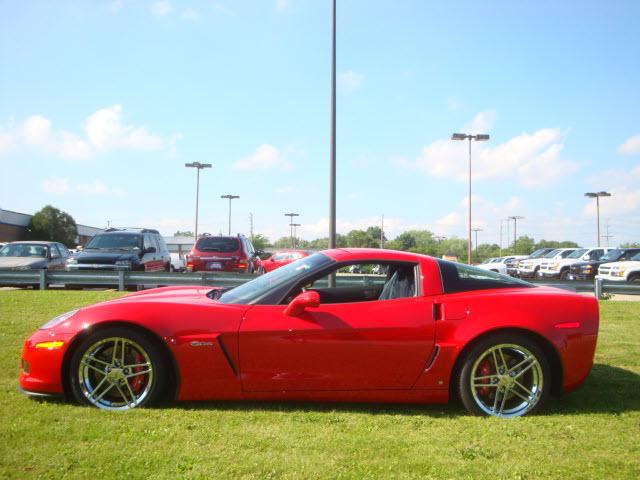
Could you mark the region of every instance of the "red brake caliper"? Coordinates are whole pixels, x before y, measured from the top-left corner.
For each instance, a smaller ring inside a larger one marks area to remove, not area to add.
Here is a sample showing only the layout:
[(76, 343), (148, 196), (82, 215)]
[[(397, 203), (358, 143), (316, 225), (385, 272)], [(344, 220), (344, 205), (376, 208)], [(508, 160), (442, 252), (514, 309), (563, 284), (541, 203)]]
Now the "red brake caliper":
[[(484, 377), (492, 374), (490, 363), (487, 359), (480, 364), (478, 368), (479, 376)], [(490, 394), (490, 388), (486, 387), (482, 387), (478, 389), (478, 393), (484, 396)], [(485, 378), (477, 381), (477, 383), (482, 384), (489, 384), (491, 379)]]
[[(137, 394), (141, 391), (144, 385), (144, 375), (138, 375), (131, 378), (131, 387), (133, 391)], [(134, 350), (134, 360), (136, 364), (141, 364), (145, 361), (143, 356), (138, 352)], [(143, 371), (146, 367), (140, 366), (132, 368), (134, 373)]]

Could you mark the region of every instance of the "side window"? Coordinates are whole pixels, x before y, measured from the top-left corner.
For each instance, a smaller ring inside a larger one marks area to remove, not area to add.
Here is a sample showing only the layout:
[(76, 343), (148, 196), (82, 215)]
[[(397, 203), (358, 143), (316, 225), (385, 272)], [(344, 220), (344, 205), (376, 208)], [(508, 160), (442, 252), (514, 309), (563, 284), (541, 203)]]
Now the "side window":
[(157, 248), (155, 244), (153, 242), (149, 234), (144, 234), (143, 237), (143, 247), (145, 250), (151, 247), (155, 247)]
[(603, 254), (604, 253), (602, 249), (596, 249), (598, 250), (593, 250), (590, 254), (590, 259), (593, 260), (597, 260), (601, 258)]
[(59, 250), (62, 257), (65, 258), (69, 256), (69, 252), (67, 248), (63, 245), (58, 243), (57, 245), (58, 249)]
[(510, 277), (486, 270), (462, 264), (441, 260), (437, 260), (440, 270), (443, 283), (443, 288), (445, 293), (452, 293), (468, 291), (501, 288), (512, 288), (533, 287), (532, 284)]
[(60, 258), (61, 256), (61, 255), (56, 244), (52, 244), (48, 247), (50, 247), (51, 254), (51, 258)]
[[(417, 265), (410, 263), (385, 263), (363, 262), (335, 267), (329, 272), (325, 272), (314, 279), (309, 280), (306, 284), (293, 289), (286, 297), (283, 303), (288, 303), (299, 293), (303, 290), (313, 290), (319, 293), (321, 302), (330, 304), (385, 300), (413, 297), (418, 294), (418, 285), (416, 281), (416, 273)], [(330, 286), (331, 277), (334, 285)]]
[(245, 240), (247, 247), (247, 252), (249, 257), (253, 257), (255, 255), (255, 251), (251, 242), (248, 238)]
[(168, 253), (168, 248), (165, 241), (163, 237), (159, 235), (156, 236), (156, 237), (159, 247), (159, 252), (166, 254)]

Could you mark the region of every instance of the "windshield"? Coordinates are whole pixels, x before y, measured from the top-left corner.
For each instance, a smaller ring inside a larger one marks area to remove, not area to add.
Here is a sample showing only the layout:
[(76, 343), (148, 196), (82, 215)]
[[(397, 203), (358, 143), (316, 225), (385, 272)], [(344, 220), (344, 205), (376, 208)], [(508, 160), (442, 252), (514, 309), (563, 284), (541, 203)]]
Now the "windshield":
[(560, 249), (555, 249), (544, 255), (543, 256), (542, 258), (551, 258), (555, 257), (559, 252), (560, 254)]
[(577, 259), (587, 252), (587, 249), (578, 249), (566, 257), (566, 258), (573, 259)]
[(141, 239), (140, 235), (126, 234), (118, 234), (111, 233), (105, 234), (97, 235), (91, 239), (91, 241), (87, 244), (86, 249), (121, 249), (125, 250), (140, 249), (141, 243)]
[(599, 259), (602, 261), (613, 261), (617, 260), (623, 255), (624, 251), (624, 250), (619, 249), (615, 249), (608, 252)]
[(239, 248), (239, 243), (237, 238), (221, 237), (204, 237), (199, 239), (196, 245), (196, 249), (200, 251), (209, 251), (227, 253), (231, 253), (236, 252)]
[(531, 259), (543, 257), (545, 254), (549, 252), (549, 250), (547, 249), (539, 249), (532, 253), (529, 258), (533, 258)]
[(631, 258), (630, 260), (636, 261), (640, 261), (640, 252), (638, 253), (632, 257)]
[(28, 244), (8, 244), (0, 250), (0, 257), (27, 257), (46, 258), (48, 255), (48, 247), (44, 245)]
[[(301, 259), (287, 265), (260, 276), (251, 281), (224, 292), (218, 299), (221, 303), (234, 304), (249, 304), (253, 303), (274, 291), (286, 285), (293, 285), (306, 276), (324, 268), (335, 261), (320, 252), (315, 254)], [(214, 290), (211, 294), (215, 294), (216, 290)]]

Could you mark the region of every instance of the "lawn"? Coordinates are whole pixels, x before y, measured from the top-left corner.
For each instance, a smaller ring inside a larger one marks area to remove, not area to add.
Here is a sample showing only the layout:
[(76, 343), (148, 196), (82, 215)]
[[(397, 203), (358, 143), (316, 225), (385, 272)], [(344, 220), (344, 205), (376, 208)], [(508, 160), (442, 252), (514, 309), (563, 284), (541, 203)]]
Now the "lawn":
[(583, 389), (554, 401), (538, 416), (513, 420), (486, 419), (467, 416), (459, 406), (334, 405), (267, 403), (221, 403), (175, 404), (124, 413), (111, 413), (64, 403), (32, 401), (17, 391), (21, 344), (30, 332), (54, 316), (78, 306), (115, 297), (115, 292), (0, 291), (0, 478), (175, 478), (456, 478), (582, 478), (640, 478), (640, 302), (601, 302), (601, 333), (594, 368)]

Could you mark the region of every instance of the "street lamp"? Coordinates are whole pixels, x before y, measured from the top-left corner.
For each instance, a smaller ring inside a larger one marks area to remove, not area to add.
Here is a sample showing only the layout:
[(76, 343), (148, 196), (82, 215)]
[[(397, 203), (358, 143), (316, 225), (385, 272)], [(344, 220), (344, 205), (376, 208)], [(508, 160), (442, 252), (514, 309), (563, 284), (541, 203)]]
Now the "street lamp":
[(236, 195), (226, 194), (228, 195), (222, 195), (220, 198), (229, 200), (229, 212), (228, 217), (229, 215), (228, 222), (228, 235), (231, 235), (231, 203), (233, 199), (238, 199), (241, 197)]
[(472, 250), (471, 241), (471, 140), (480, 141), (487, 141), (491, 137), (487, 134), (479, 134), (473, 135), (461, 133), (454, 133), (450, 139), (458, 141), (469, 140), (469, 157), (468, 180), (468, 243), (467, 247), (468, 259), (468, 264), (471, 264), (471, 248)]
[(600, 228), (599, 205), (599, 197), (610, 197), (611, 193), (603, 191), (599, 192), (588, 192), (584, 194), (587, 197), (596, 199), (597, 213), (597, 246), (600, 247)]
[(199, 180), (200, 170), (207, 168), (211, 168), (213, 164), (205, 164), (198, 162), (193, 162), (191, 163), (186, 163), (184, 167), (191, 168), (196, 168), (197, 172), (197, 180), (196, 203), (195, 228), (195, 239), (197, 242), (198, 236), (198, 219), (199, 197)]
[[(330, 190), (329, 195), (330, 199), (329, 226), (329, 248), (332, 249), (336, 248), (336, 0), (332, 0), (332, 46), (331, 69), (331, 87), (330, 110)], [(329, 285), (333, 287), (333, 275), (329, 279)]]
[(290, 223), (289, 221), (290, 229), (290, 236), (292, 247), (292, 249), (294, 244), (293, 237), (293, 218), (299, 216), (299, 214), (297, 213), (286, 213), (283, 215), (290, 217)]
[(517, 220), (525, 218), (521, 216), (511, 216), (507, 218), (510, 219), (514, 220), (514, 254), (517, 254), (517, 249), (516, 245), (517, 239)]
[(296, 227), (301, 226), (301, 224), (297, 223), (292, 223), (291, 226), (293, 230), (292, 243), (292, 248), (296, 248), (296, 244), (295, 241), (297, 240), (297, 236)]
[(479, 231), (483, 231), (483, 229), (479, 228), (475, 228), (471, 230), (474, 232), (475, 232), (475, 249), (476, 257), (477, 257), (478, 250), (478, 245), (477, 236)]

